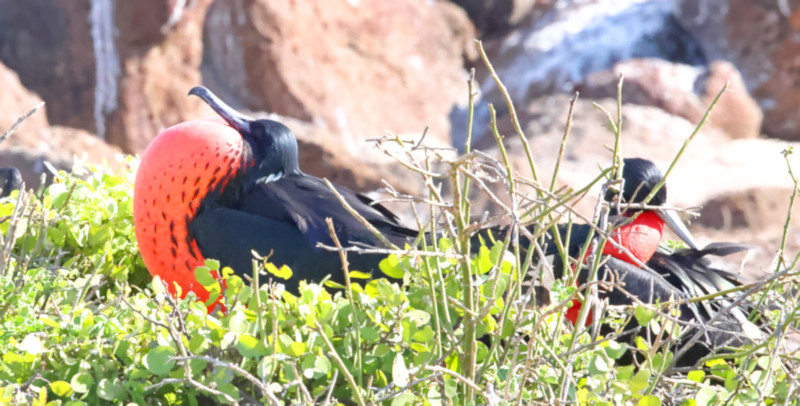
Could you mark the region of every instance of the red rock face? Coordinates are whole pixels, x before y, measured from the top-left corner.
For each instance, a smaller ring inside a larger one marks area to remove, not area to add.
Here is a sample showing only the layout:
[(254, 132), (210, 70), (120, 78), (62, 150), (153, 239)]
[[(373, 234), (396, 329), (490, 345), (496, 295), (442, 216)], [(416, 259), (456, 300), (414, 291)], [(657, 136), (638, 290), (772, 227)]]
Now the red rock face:
[[(100, 163), (105, 161), (116, 167), (115, 155), (121, 152), (118, 148), (109, 145), (88, 132), (81, 129), (59, 126), (51, 126), (47, 119), (50, 105), (46, 105), (25, 120), (12, 135), (0, 144), (0, 166), (13, 166), (19, 169), (28, 187), (37, 188), (43, 168), (42, 161), (46, 160), (59, 169), (72, 169), (74, 155), (85, 157), (91, 162)], [(0, 63), (0, 106), (0, 135), (4, 133), (22, 116), (42, 101), (38, 96), (24, 87), (15, 73)]]
[(199, 70), (202, 58), (202, 23), (210, 0), (200, 0), (189, 2), (187, 7), (180, 12), (180, 18), (174, 21), (169, 20), (175, 11), (176, 0), (148, 0), (144, 6), (141, 2), (116, 2), (115, 23), (121, 30), (116, 42), (121, 63), (118, 85), (118, 107), (106, 116), (107, 130), (107, 140), (129, 152), (141, 152), (160, 130), (199, 115), (200, 103), (185, 96), (186, 91), (201, 82)]
[(34, 0), (21, 2), (14, 0), (0, 0), (0, 61), (19, 74), (22, 83), (48, 101), (54, 101), (47, 109), (47, 119), (54, 124), (79, 128), (94, 132), (93, 105), (92, 91), (95, 81), (95, 68), (90, 30), (87, 20), (90, 8), (90, 0), (61, 1), (55, 0)]
[[(246, 107), (307, 120), (319, 120), (341, 135), (341, 141), (350, 143), (379, 136), (385, 131), (420, 133), (428, 126), (430, 138), (448, 142), (450, 135), (448, 113), (458, 101), (465, 100), (465, 73), (461, 65), (464, 37), (473, 37), (463, 12), (456, 14), (452, 5), (415, 0), (398, 2), (366, 1), (357, 4), (343, 0), (324, 3), (262, 1), (216, 2), (209, 11), (205, 26), (207, 84), (224, 94), (230, 94)], [(446, 9), (449, 18), (445, 18), (442, 9)]]

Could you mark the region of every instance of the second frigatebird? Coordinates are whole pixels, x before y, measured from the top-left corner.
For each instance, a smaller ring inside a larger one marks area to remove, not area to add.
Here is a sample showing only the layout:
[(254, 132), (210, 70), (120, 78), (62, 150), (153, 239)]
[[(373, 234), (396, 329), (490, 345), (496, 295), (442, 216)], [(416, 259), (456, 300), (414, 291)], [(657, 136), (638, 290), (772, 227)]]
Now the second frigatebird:
[[(716, 349), (725, 346), (739, 346), (745, 344), (758, 328), (748, 321), (743, 306), (738, 305), (725, 309), (725, 300), (711, 302), (689, 303), (689, 299), (726, 291), (742, 284), (738, 276), (713, 266), (708, 258), (712, 256), (723, 257), (750, 248), (739, 244), (713, 243), (701, 250), (674, 211), (662, 209), (667, 200), (667, 190), (665, 185), (656, 191), (648, 205), (654, 209), (625, 208), (628, 203), (643, 204), (645, 199), (663, 179), (663, 175), (651, 161), (637, 158), (624, 159), (622, 178), (624, 182), (621, 196), (609, 189), (604, 198), (609, 202), (614, 202), (611, 231), (602, 251), (603, 258), (595, 280), (613, 282), (622, 286), (598, 292), (598, 296), (613, 305), (633, 305), (638, 302), (650, 304), (672, 302), (678, 303), (679, 320), (688, 327), (680, 337), (677, 348), (676, 366), (694, 366), (696, 362)], [(557, 226), (565, 253), (572, 263), (564, 263), (551, 237), (544, 254), (554, 255), (553, 275), (558, 279), (570, 268), (578, 268), (576, 280), (579, 285), (589, 282), (590, 270), (583, 260), (577, 259), (590, 233), (590, 225), (576, 225), (561, 225)], [(659, 244), (665, 223), (690, 246), (670, 254), (659, 252)], [(577, 323), (582, 303), (576, 299), (564, 316), (573, 323)], [(637, 331), (637, 321), (633, 320), (623, 329), (629, 333)], [(605, 325), (601, 332), (606, 335), (612, 330)], [(620, 362), (631, 361), (630, 354)], [(699, 337), (693, 341), (692, 336), (699, 333)], [(589, 312), (587, 325), (593, 316)], [(569, 235), (569, 241), (563, 241)]]

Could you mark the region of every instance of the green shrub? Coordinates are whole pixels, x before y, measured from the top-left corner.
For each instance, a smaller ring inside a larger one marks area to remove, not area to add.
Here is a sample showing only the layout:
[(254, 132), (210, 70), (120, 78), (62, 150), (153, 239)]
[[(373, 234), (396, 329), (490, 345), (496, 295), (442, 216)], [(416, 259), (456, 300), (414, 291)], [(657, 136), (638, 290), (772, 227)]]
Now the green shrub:
[[(664, 376), (672, 355), (663, 347), (652, 349), (639, 342), (649, 361), (639, 368), (614, 365), (627, 346), (591, 335), (592, 326), (576, 331), (559, 316), (578, 290), (558, 282), (553, 289), (554, 306), (533, 309), (517, 296), (518, 285), (513, 263), (503, 259), (501, 241), (465, 262), (456, 241), (441, 239), (432, 255), (391, 256), (381, 264), (385, 273), (407, 272), (408, 284), (404, 289), (383, 279), (353, 282), (351, 298), (344, 289), (324, 289), (317, 284), (301, 285), (299, 296), (290, 295), (267, 283), (257, 287), (226, 270), (225, 312), (209, 315), (203, 303), (170, 298), (160, 280), (150, 281), (137, 251), (132, 226), (131, 192), (135, 161), (129, 158), (126, 167), (117, 173), (96, 167), (80, 175), (62, 174), (38, 196), (16, 194), (0, 203), (5, 259), (0, 278), (0, 402), (16, 404), (100, 404), (105, 402), (151, 404), (195, 404), (209, 400), (222, 403), (244, 400), (289, 403), (323, 402), (409, 404), (461, 404), (471, 402), (499, 404), (561, 398), (581, 403), (658, 404), (685, 398), (685, 404), (780, 402), (796, 390), (788, 381), (782, 355), (772, 359), (767, 351), (756, 351), (733, 362), (711, 361), (708, 369)], [(464, 285), (460, 266), (468, 264), (476, 300), (471, 310), (464, 306)], [(639, 306), (633, 313), (645, 324), (665, 327), (663, 316)], [(480, 341), (464, 342), (470, 319), (476, 337), (492, 337), (489, 347)], [(621, 326), (626, 313), (612, 318), (610, 312), (601, 321)], [(216, 261), (209, 260), (199, 274), (220, 268)], [(467, 347), (475, 348), (474, 364), (464, 355)], [(270, 276), (262, 270), (260, 280)]]

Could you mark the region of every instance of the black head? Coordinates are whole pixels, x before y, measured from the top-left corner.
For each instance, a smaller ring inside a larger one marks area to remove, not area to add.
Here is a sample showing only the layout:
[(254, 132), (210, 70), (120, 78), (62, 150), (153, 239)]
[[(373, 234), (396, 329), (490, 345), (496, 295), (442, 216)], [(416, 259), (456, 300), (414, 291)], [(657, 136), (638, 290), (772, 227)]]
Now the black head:
[(284, 125), (276, 121), (264, 119), (254, 120), (246, 117), (235, 110), (202, 85), (190, 89), (189, 95), (195, 95), (203, 100), (233, 128), (237, 130), (250, 147), (254, 163), (255, 173), (260, 177), (280, 176), (292, 173), (300, 173), (298, 159), (298, 150), (297, 141), (291, 130)]
[[(645, 198), (650, 194), (655, 186), (663, 179), (663, 175), (653, 162), (645, 159), (637, 158), (626, 158), (624, 161), (622, 177), (624, 180), (622, 195), (622, 203), (643, 203)], [(663, 185), (648, 203), (651, 205), (665, 205), (667, 198), (667, 194), (666, 185)], [(608, 190), (605, 196), (606, 201), (613, 201), (617, 195), (616, 191)]]
[[(652, 161), (639, 158), (624, 158), (622, 176), (624, 183), (622, 194), (622, 203), (642, 203), (664, 177), (662, 173)], [(692, 248), (697, 249), (698, 245), (686, 226), (674, 210), (658, 208), (653, 211), (683, 240)], [(666, 204), (667, 196), (666, 185), (662, 185), (652, 198), (647, 204), (654, 206), (662, 206)], [(613, 202), (617, 195), (616, 191), (608, 190), (605, 196), (606, 201)], [(612, 214), (635, 214), (630, 212), (624, 213), (616, 212), (616, 204)]]

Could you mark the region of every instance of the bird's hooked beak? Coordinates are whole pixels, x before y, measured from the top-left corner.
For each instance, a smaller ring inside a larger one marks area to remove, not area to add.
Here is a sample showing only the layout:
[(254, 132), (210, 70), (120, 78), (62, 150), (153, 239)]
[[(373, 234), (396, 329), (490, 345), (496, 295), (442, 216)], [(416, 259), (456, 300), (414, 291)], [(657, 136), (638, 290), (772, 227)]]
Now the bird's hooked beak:
[(685, 224), (674, 210), (668, 209), (660, 209), (655, 212), (667, 225), (674, 232), (692, 249), (699, 249), (699, 246)]
[(207, 104), (233, 128), (242, 134), (251, 132), (250, 124), (251, 120), (241, 114), (219, 98), (208, 89), (202, 86), (196, 86), (190, 90), (188, 94), (196, 96), (203, 100)]

